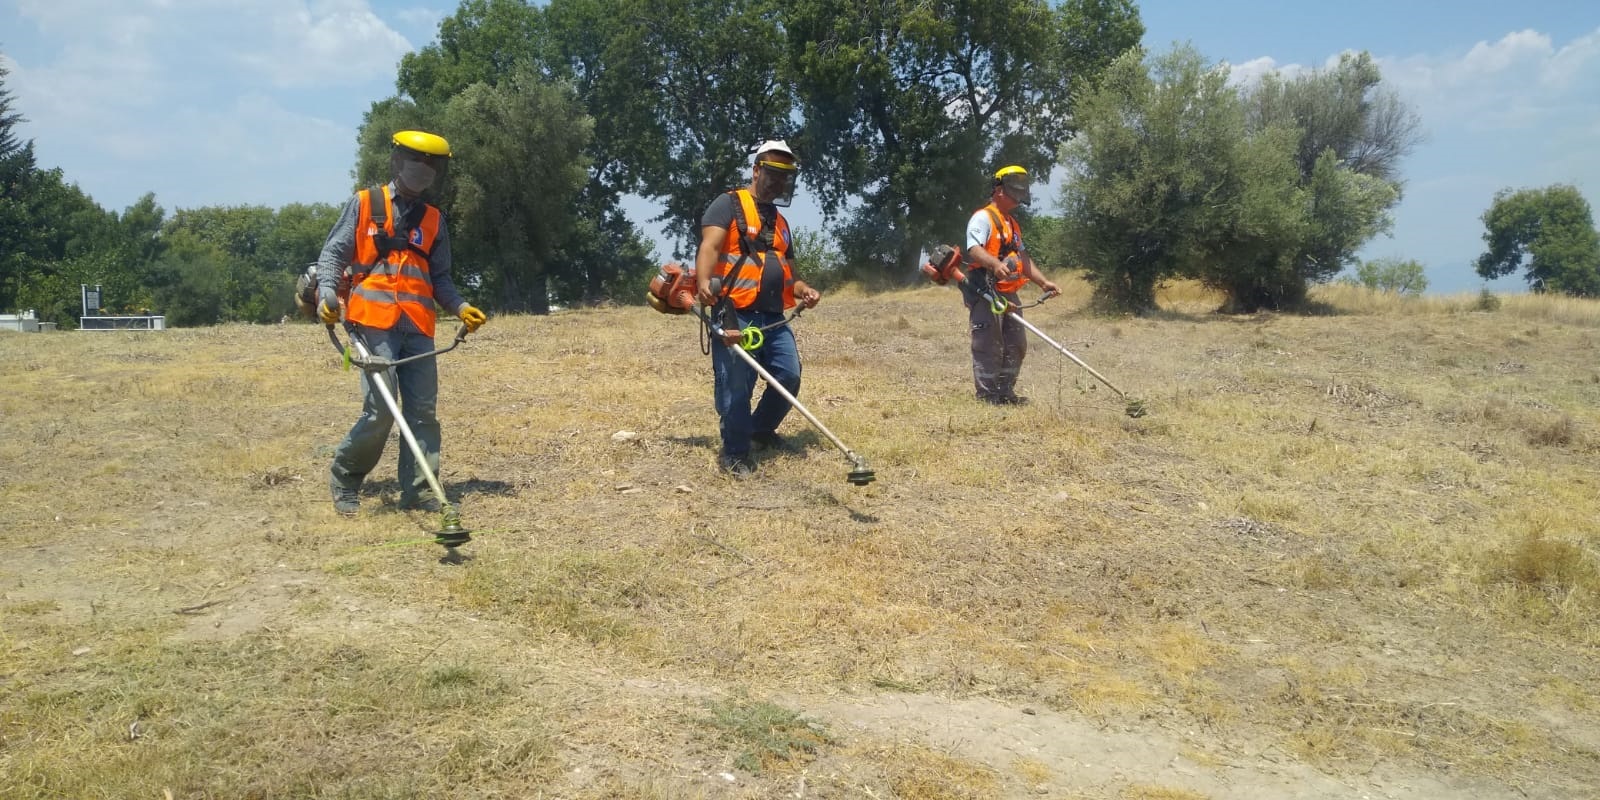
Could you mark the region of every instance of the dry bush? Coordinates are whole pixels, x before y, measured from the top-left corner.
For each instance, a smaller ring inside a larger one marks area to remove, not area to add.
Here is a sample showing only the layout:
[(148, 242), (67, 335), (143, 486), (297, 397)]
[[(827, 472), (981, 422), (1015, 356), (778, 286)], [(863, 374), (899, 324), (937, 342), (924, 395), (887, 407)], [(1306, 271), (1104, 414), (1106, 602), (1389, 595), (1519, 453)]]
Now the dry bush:
[(1487, 580), (1498, 582), (1507, 582), (1523, 588), (1584, 597), (1591, 603), (1600, 599), (1600, 566), (1594, 553), (1577, 543), (1550, 537), (1538, 530), (1531, 532), (1510, 548), (1491, 553), (1485, 563)]

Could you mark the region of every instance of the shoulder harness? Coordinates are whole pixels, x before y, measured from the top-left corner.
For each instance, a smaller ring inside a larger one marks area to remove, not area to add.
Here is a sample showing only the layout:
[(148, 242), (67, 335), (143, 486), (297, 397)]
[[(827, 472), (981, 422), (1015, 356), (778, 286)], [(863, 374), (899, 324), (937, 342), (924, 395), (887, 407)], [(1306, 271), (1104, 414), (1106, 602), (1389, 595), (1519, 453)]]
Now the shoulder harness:
[(373, 241), (380, 259), (386, 259), (390, 253), (398, 250), (409, 249), (427, 259), (431, 258), (431, 249), (437, 238), (425, 249), (410, 243), (408, 233), (414, 228), (420, 225), (429, 205), (418, 200), (406, 218), (397, 221), (396, 230), (397, 235), (389, 235), (386, 231), (388, 219), (388, 207), (390, 203), (383, 186), (375, 186), (368, 189), (372, 223), (374, 227)]

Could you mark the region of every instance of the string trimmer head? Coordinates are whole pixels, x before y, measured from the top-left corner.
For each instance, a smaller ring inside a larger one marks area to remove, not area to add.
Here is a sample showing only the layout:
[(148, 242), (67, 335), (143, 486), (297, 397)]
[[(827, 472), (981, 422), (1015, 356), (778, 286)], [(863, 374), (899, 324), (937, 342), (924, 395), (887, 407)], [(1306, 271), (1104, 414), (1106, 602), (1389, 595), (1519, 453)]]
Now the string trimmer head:
[(865, 486), (875, 480), (875, 471), (868, 467), (864, 459), (858, 456), (854, 460), (854, 466), (847, 475), (847, 481), (851, 484), (857, 486)]

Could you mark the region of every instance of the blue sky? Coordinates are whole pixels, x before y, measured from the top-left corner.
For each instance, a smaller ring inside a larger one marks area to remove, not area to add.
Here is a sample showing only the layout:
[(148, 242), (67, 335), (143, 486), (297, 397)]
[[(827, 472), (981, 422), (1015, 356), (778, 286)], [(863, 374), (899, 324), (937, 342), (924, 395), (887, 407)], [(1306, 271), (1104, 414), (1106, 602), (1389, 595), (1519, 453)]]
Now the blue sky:
[[(455, 3), (397, 0), (0, 0), (0, 51), (17, 108), (28, 118), (20, 133), (34, 140), (41, 165), (56, 166), (105, 207), (122, 209), (150, 190), (164, 207), (340, 201), (349, 192), (357, 126), (370, 103), (393, 93), (395, 66), (401, 54), (427, 44)], [(1482, 247), (1480, 217), (1499, 188), (1575, 183), (1595, 205), (1600, 195), (1600, 5), (1590, 0), (1423, 3), (1367, 1), (1160, 0), (1141, 4), (1149, 48), (1162, 52), (1178, 41), (1192, 42), (1208, 59), (1229, 62), (1240, 76), (1325, 66), (1347, 50), (1368, 50), (1379, 61), (1387, 82), (1420, 113), (1427, 139), (1405, 163), (1406, 196), (1395, 212), (1394, 234), (1371, 243), (1363, 256), (1414, 258), (1426, 264), (1432, 292), (1469, 291), (1483, 285), (1470, 268)], [(791, 219), (801, 228), (821, 225), (802, 185)], [(650, 203), (633, 203), (639, 223), (654, 213)], [(1520, 279), (1505, 279), (1495, 288), (1520, 289)]]

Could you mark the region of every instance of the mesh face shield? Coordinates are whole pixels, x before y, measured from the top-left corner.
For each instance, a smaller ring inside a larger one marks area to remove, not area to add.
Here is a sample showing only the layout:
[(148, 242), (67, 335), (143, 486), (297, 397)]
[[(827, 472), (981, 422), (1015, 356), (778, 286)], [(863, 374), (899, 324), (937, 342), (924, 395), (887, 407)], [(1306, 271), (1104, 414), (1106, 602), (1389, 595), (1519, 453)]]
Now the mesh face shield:
[(757, 199), (764, 202), (770, 202), (777, 206), (788, 207), (792, 201), (799, 171), (797, 165), (768, 160), (759, 160), (755, 163), (759, 171), (755, 188)]
[(1014, 173), (1005, 175), (998, 179), (998, 183), (1007, 197), (1020, 206), (1028, 206), (1031, 201), (1031, 177), (1024, 173)]
[(434, 155), (420, 152), (404, 146), (396, 145), (391, 154), (391, 174), (402, 189), (412, 194), (420, 194), (431, 186), (441, 181), (448, 169), (450, 158), (446, 156)]

